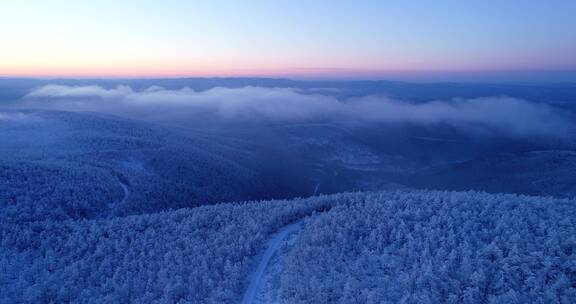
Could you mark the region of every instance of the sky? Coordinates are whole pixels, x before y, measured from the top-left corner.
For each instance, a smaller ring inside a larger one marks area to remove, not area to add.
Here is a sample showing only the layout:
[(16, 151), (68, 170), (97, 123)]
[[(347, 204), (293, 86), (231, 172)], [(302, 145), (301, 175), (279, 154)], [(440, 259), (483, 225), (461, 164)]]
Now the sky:
[(455, 79), (509, 78), (520, 80), (535, 78), (576, 81), (576, 0), (494, 0), (472, 1), (450, 0), (425, 1), (341, 0), (199, 0), (193, 1), (171, 0), (78, 1), (66, 0), (20, 0), (0, 2), (0, 76), (64, 77), (176, 77), (207, 76), (266, 76), (301, 78), (387, 79), (391, 78), (434, 79), (450, 78)]

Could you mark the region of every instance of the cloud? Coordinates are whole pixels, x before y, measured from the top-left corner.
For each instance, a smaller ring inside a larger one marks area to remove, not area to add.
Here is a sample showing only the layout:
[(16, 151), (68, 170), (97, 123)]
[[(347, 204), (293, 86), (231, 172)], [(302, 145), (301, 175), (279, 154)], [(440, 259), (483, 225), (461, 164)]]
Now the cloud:
[(108, 89), (97, 86), (77, 87), (54, 85), (48, 85), (34, 90), (27, 95), (25, 99), (28, 106), (55, 108), (66, 110), (79, 110), (113, 112), (136, 112), (170, 117), (172, 115), (179, 117), (186, 116), (192, 120), (198, 112), (212, 114), (221, 119), (259, 119), (279, 121), (286, 120), (298, 120), (317, 119), (321, 117), (333, 117), (343, 107), (336, 99), (321, 95), (302, 94), (293, 89), (287, 88), (265, 88), (257, 87), (231, 88), (223, 88), (219, 87), (204, 91), (197, 91), (187, 88), (176, 90), (167, 90), (160, 87), (152, 87), (139, 91), (135, 91), (128, 87), (124, 86)]
[(565, 114), (545, 104), (532, 103), (519, 99), (504, 97), (489, 97), (470, 99), (461, 99), (449, 101), (436, 101), (418, 104), (414, 104), (379, 98), (366, 97), (358, 101), (355, 107), (358, 115), (362, 115), (366, 120), (416, 124), (423, 125), (432, 125), (445, 124), (480, 131), (489, 131), (505, 133), (511, 135), (527, 135), (544, 136), (565, 134), (572, 126)]
[(424, 103), (414, 103), (399, 101), (380, 96), (369, 96), (341, 101), (334, 97), (315, 92), (304, 93), (296, 89), (288, 88), (265, 88), (259, 87), (225, 88), (219, 87), (203, 91), (195, 91), (189, 88), (170, 90), (154, 86), (147, 89), (136, 91), (126, 85), (108, 89), (98, 86), (71, 86), (49, 85), (32, 90), (23, 101), (23, 106), (78, 111), (98, 111), (157, 121), (172, 122), (216, 121), (225, 122), (293, 122), (327, 120), (424, 125), (422, 126), (449, 125), (463, 129), (481, 132), (496, 132), (502, 134), (528, 136), (556, 136), (566, 133), (573, 126), (565, 114), (548, 105), (528, 102), (524, 100), (505, 97), (490, 97), (464, 100), (436, 101)]
[(134, 92), (129, 86), (119, 86), (114, 89), (106, 89), (102, 87), (93, 85), (87, 86), (74, 86), (52, 85), (47, 85), (33, 90), (26, 96), (31, 97), (50, 97), (54, 98), (58, 97), (73, 98), (91, 97), (110, 98), (119, 98), (134, 93)]
[(27, 113), (17, 112), (4, 111), (0, 111), (0, 124), (7, 123), (25, 123), (38, 122), (42, 121), (41, 118), (40, 118), (35, 115)]

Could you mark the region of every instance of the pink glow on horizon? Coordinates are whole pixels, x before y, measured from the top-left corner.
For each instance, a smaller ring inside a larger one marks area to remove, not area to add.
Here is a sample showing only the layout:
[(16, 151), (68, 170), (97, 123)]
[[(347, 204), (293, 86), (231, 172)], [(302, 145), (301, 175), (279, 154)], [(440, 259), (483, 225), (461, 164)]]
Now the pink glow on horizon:
[(0, 77), (49, 78), (175, 78), (198, 77), (264, 77), (310, 79), (350, 79), (367, 80), (371, 79), (392, 80), (437, 81), (461, 81), (494, 80), (538, 80), (555, 79), (560, 81), (576, 79), (576, 70), (525, 69), (509, 70), (416, 70), (381, 70), (334, 68), (296, 68), (274, 69), (201, 69), (180, 69), (142, 68), (129, 70), (122, 68), (103, 68), (97, 69), (70, 68), (66, 69), (36, 69), (32, 68), (26, 69), (0, 70)]

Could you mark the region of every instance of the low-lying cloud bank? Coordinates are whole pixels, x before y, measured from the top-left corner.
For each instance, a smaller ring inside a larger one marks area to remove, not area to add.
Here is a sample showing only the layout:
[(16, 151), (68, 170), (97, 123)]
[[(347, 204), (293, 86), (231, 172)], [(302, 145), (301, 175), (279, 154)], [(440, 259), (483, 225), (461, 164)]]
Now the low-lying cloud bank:
[(437, 101), (418, 104), (394, 100), (378, 96), (369, 96), (342, 101), (330, 96), (319, 94), (305, 94), (293, 88), (264, 88), (260, 87), (226, 88), (219, 87), (204, 91), (195, 91), (191, 89), (169, 90), (159, 87), (153, 87), (143, 90), (137, 91), (127, 86), (120, 86), (109, 89), (98, 86), (71, 86), (49, 85), (32, 90), (21, 103), (24, 107), (45, 108), (75, 111), (96, 111), (166, 122), (191, 122), (209, 119), (214, 121), (285, 122), (296, 122), (325, 120), (346, 121), (357, 121), (381, 123), (399, 123), (429, 126), (444, 124), (468, 130), (518, 136), (560, 136), (572, 129), (572, 124), (566, 114), (548, 105), (528, 102), (524, 100), (504, 97), (490, 97), (465, 100)]
[(36, 116), (31, 114), (11, 111), (0, 111), (0, 123), (27, 123), (40, 122), (43, 120), (42, 119)]

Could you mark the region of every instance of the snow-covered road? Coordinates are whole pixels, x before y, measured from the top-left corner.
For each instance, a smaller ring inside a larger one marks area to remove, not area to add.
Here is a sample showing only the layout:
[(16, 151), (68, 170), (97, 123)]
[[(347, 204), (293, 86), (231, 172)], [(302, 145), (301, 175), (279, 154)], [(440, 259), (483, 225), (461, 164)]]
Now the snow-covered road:
[(107, 206), (109, 210), (114, 210), (118, 208), (120, 206), (124, 206), (130, 195), (131, 194), (128, 185), (121, 180), (119, 178), (118, 183), (121, 188), (123, 192), (123, 197), (119, 200), (115, 200), (109, 203), (108, 204)]
[(125, 205), (124, 204), (127, 200), (130, 195), (130, 191), (128, 187), (124, 182), (120, 181), (119, 182), (119, 183), (123, 191), (123, 197), (120, 202), (121, 205)]
[(271, 260), (277, 251), (281, 248), (284, 241), (286, 241), (289, 235), (299, 229), (302, 224), (302, 220), (286, 226), (285, 226), (275, 234), (272, 237), (266, 244), (266, 249), (263, 254), (256, 270), (251, 276), (249, 285), (245, 292), (241, 304), (252, 304), (256, 303), (256, 297), (264, 282), (264, 278)]

